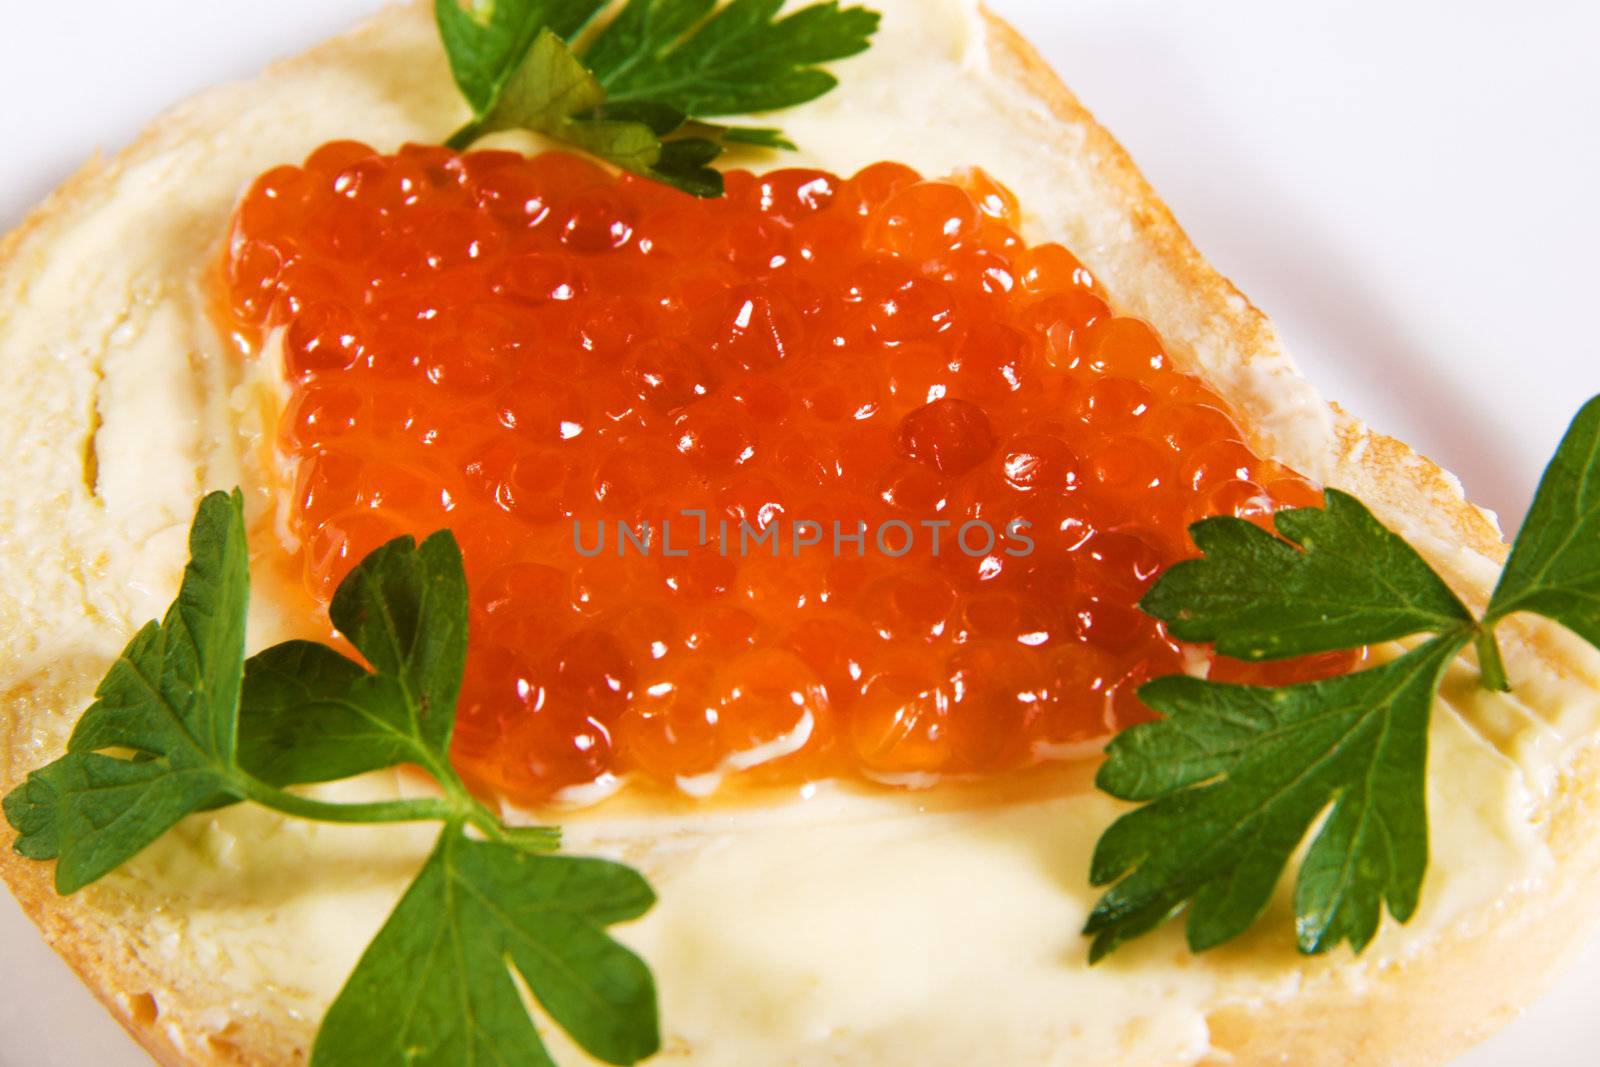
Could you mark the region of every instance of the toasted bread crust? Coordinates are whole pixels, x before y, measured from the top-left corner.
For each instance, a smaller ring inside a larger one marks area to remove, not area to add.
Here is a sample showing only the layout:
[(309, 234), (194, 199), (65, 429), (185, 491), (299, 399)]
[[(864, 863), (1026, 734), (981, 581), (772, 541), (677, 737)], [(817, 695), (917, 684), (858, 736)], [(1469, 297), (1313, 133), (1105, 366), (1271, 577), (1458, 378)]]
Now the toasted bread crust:
[[(92, 902), (93, 888), (72, 897), (58, 896), (53, 885), (53, 865), (30, 862), (6, 847), (0, 849), (0, 876), (48, 942), (122, 1026), (162, 1067), (286, 1067), (307, 1062), (314, 1023), (306, 1020), (269, 1020), (246, 1014), (232, 1014), (203, 975), (162, 973), (138, 950), (135, 930), (118, 914)], [(47, 253), (56, 229), (114, 196), (117, 179), (136, 164), (155, 158), (186, 137), (203, 136), (226, 118), (230, 98), (242, 93), (271, 95), (275, 83), (346, 64), (352, 55), (383, 52), (395, 35), (423, 14), (421, 3), (401, 3), (296, 57), (274, 64), (251, 82), (207, 91), (163, 116), (111, 159), (91, 159), (0, 241), (0, 292), (26, 291), (26, 282)], [(60, 753), (39, 751), (30, 742), (30, 719), (65, 715), (69, 724), (106, 670), (106, 657), (91, 655), (33, 670), (28, 656), (9, 649), (0, 660), (0, 796), (10, 791), (33, 769)], [(30, 501), (16, 499), (21, 486), (8, 477), (9, 507), (27, 509)], [(227, 1021), (219, 1026), (202, 1026), (200, 1019), (222, 1013)], [(83, 433), (91, 436), (94, 413), (85, 410)], [(226, 220), (218, 219), (213, 243), (220, 242)], [(11, 364), (16, 353), (3, 351), (0, 360)], [(111, 635), (118, 644), (129, 634)]]
[[(1236, 1064), (1440, 1063), (1496, 1027), (1538, 993), (1600, 907), (1600, 838), (1590, 829), (1600, 811), (1600, 751), (1590, 745), (1564, 768), (1541, 821), (1560, 870), (1536, 892), (1516, 889), (1471, 923), (1358, 985), (1342, 981), (1310, 982), (1293, 1000), (1261, 1004), (1218, 1002), (1209, 1017), (1215, 1061)], [(1130, 225), (1130, 240), (1094, 267), (1124, 310), (1154, 322), (1177, 356), (1226, 384), (1226, 365), (1262, 361), (1294, 373), (1270, 322), (1200, 255), (1109, 132), (1099, 126), (1026, 41), (1000, 19), (985, 15), (996, 76), (1011, 79), (1084, 143), (1112, 203)], [(234, 1013), (200, 975), (159, 973), (138, 950), (135, 916), (104, 906), (91, 892), (70, 898), (55, 895), (49, 866), (26, 860), (0, 849), (0, 874), (50, 942), (120, 1022), (160, 1063), (285, 1065), (305, 1062), (315, 1022)], [(1227, 394), (1255, 429), (1260, 448), (1365, 499), (1384, 519), (1493, 560), (1506, 551), (1492, 519), (1464, 499), (1457, 480), (1401, 443), (1374, 433), (1342, 412), (1329, 409), (1335, 447), (1310, 455), (1296, 438), (1273, 432), (1272, 396)], [(49, 245), (54, 226), (115, 194), (115, 179), (124, 169), (225, 118), (226, 110), (210, 95), (162, 120), (116, 159), (85, 166), (0, 245), (0, 291), (23, 283)], [(35, 719), (73, 714), (104, 668), (104, 658), (88, 654), (38, 670), (25, 670), (26, 656), (0, 656), (7, 685), (0, 729), (0, 790), (10, 790), (30, 768), (55, 754), (33, 745)], [(421, 7), (402, 5), (264, 75), (244, 91), (270, 97), (277, 81), (341, 65), (348, 53), (377, 48), (395, 32), (414, 33)], [(1486, 596), (1481, 576), (1434, 557), (1468, 600)], [(1556, 650), (1528, 636), (1517, 652), (1545, 660), (1558, 671), (1582, 677)]]

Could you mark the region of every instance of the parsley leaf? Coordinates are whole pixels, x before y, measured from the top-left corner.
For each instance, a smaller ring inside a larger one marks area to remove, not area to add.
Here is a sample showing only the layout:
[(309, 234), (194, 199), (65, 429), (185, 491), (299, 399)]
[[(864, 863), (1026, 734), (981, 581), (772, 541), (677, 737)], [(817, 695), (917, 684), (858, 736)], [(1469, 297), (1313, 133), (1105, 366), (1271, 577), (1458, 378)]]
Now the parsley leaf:
[(1415, 910), (1428, 855), (1424, 786), (1428, 726), (1433, 698), (1443, 670), (1467, 639), (1437, 638), (1383, 666), (1323, 681), (1275, 689), (1218, 684), (1181, 676), (1158, 679), (1140, 689), (1140, 698), (1167, 718), (1130, 728), (1111, 742), (1096, 785), (1113, 796), (1150, 803), (1119, 818), (1097, 843), (1090, 876), (1095, 885), (1116, 884), (1097, 901), (1083, 932), (1093, 936), (1092, 961), (1188, 908), (1187, 938), (1197, 952), (1241, 934), (1262, 913), (1293, 851), (1322, 812), (1329, 811), (1297, 877), (1295, 901), (1301, 950), (1315, 954), (1346, 940), (1359, 952), (1377, 930), (1382, 904), (1402, 922)]
[[(235, 494), (213, 493), (202, 501), (189, 536), (190, 557), (176, 601), (160, 623), (150, 622), (133, 637), (96, 690), (96, 700), (77, 722), (64, 757), (35, 772), (3, 802), (6, 818), (21, 832), (16, 851), (35, 859), (57, 858), (56, 891), (68, 895), (105, 875), (150, 844), (188, 814), (214, 803), (219, 794), (238, 796), (234, 758), (248, 595), (248, 559), (240, 494)], [(107, 754), (108, 749), (131, 750), (131, 757)]]
[[(246, 662), (240, 719), (239, 762), (252, 776), (273, 786), (332, 781), (404, 763), (418, 764), (461, 803), (471, 803), (465, 787), (449, 762), (449, 748), (466, 658), (468, 630), (466, 577), (459, 547), (450, 532), (442, 531), (417, 544), (410, 536), (400, 537), (371, 552), (340, 584), (329, 607), (330, 619), (373, 667), (371, 671), (323, 644), (290, 641), (258, 654)], [(552, 826), (488, 826), (497, 838), (529, 849), (558, 848), (560, 831)], [(485, 814), (475, 806), (472, 812), (482, 824)]]
[(647, 100), (667, 104), (694, 118), (751, 113), (787, 108), (821, 96), (837, 85), (837, 79), (816, 65), (865, 52), (881, 20), (877, 13), (858, 7), (841, 9), (837, 2), (818, 3), (778, 19), (784, 0), (734, 0), (710, 17), (715, 0), (634, 0), (601, 32), (583, 56), (612, 101)]
[(465, 9), (455, 0), (436, 0), (436, 17), (456, 80), (472, 108), (473, 121), (449, 138), (450, 147), (465, 148), (480, 136), (501, 130), (527, 129), (589, 152), (625, 170), (650, 177), (697, 196), (718, 196), (723, 190), (722, 176), (710, 166), (728, 143), (792, 149), (793, 145), (775, 128), (722, 126), (700, 121), (708, 116), (776, 109), (807, 101), (833, 88), (837, 80), (816, 65), (863, 51), (878, 24), (878, 15), (860, 8), (840, 9), (836, 2), (818, 3), (779, 20), (780, 0), (735, 0), (713, 14), (717, 0), (631, 0), (578, 54), (569, 43), (601, 4), (579, 0), (496, 0), (490, 7)]
[(470, 840), (453, 827), (446, 828), (427, 863), (361, 959), (325, 1018), (311, 1056), (313, 1067), (353, 1064), (456, 1064), (488, 1062), (527, 1067), (549, 1067), (550, 1061), (510, 972), (514, 967), (545, 1011), (590, 1054), (609, 1064), (633, 1064), (660, 1048), (655, 989), (649, 970), (635, 955), (609, 937), (604, 927), (641, 916), (656, 899), (645, 881), (633, 870), (604, 860), (531, 855), (507, 844)]
[(1330, 488), (1325, 494), (1326, 508), (1280, 511), (1273, 521), (1281, 539), (1238, 517), (1221, 516), (1196, 522), (1189, 531), (1205, 557), (1172, 565), (1141, 603), (1141, 609), (1165, 622), (1174, 636), (1186, 641), (1214, 643), (1218, 652), (1241, 659), (1262, 660), (1344, 649), (1424, 633), (1470, 631), (1475, 625), (1472, 614), (1409, 544), (1385, 527), (1356, 498)]
[(557, 34), (547, 29), (541, 32), (522, 62), (509, 77), (496, 101), (471, 129), (470, 137), (507, 129), (530, 129), (583, 149), (627, 170), (646, 175), (698, 196), (715, 196), (722, 191), (721, 175), (705, 166), (720, 152), (713, 142), (697, 138), (673, 141), (661, 138), (683, 124), (683, 115), (669, 109), (609, 110), (600, 84)]
[(1414, 912), (1428, 857), (1424, 794), (1428, 721), (1442, 671), (1469, 642), (1475, 644), (1484, 688), (1509, 688), (1493, 631), (1499, 621), (1519, 610), (1543, 614), (1600, 647), (1600, 401), (1597, 396), (1578, 413), (1549, 465), (1484, 616), (1477, 620), (1420, 555), (1348, 495), (1329, 489), (1324, 510), (1287, 510), (1274, 518), (1280, 539), (1231, 517), (1208, 518), (1190, 529), (1204, 557), (1169, 568), (1140, 605), (1184, 640), (1212, 642), (1222, 654), (1257, 660), (1357, 647), (1425, 633), (1433, 637), (1391, 663), (1349, 675), (1278, 689), (1216, 684), (1188, 677), (1156, 679), (1139, 696), (1166, 719), (1131, 729), (1111, 742), (1097, 783), (1106, 793), (1145, 805), (1118, 819), (1097, 844), (1090, 879), (1109, 886), (1085, 924), (1094, 960), (1188, 908), (1187, 933), (1194, 950), (1208, 948), (1238, 935), (1258, 918), (1291, 855), (1316, 820), (1326, 814), (1296, 877), (1295, 908), (1301, 951), (1318, 954), (1346, 941), (1358, 952), (1374, 937), (1384, 909), (1402, 923)]
[(50, 777), (60, 772), (50, 772), (48, 767), (30, 773), (24, 781), (3, 798), (0, 807), (8, 823), (19, 834), (13, 845), (14, 851), (26, 858), (43, 861), (56, 859), (59, 855), (58, 815), (62, 807), (60, 791)]
[(658, 54), (680, 39), (715, 9), (716, 0), (630, 0), (623, 8), (585, 48), (583, 56), (585, 62), (602, 82), (616, 83), (642, 64), (647, 66), (660, 58)]
[(548, 30), (568, 39), (584, 27), (604, 4), (604, 0), (472, 0), (464, 5), (461, 0), (435, 0), (435, 17), (455, 81), (477, 117), (489, 113), (506, 82), (542, 31)]
[(259, 653), (246, 663), (240, 724), (239, 761), (255, 776), (276, 785), (331, 781), (405, 762), (419, 763), (437, 778), (448, 775), (448, 749), (465, 662), (467, 639), (466, 581), (459, 549), (449, 533), (438, 533), (417, 546), (409, 536), (396, 539), (368, 555), (340, 585), (329, 607), (331, 620), (373, 667), (371, 671), (322, 644), (294, 640)]
[[(245, 660), (245, 623), (250, 575), (240, 493), (205, 497), (190, 533), (191, 556), (177, 599), (163, 621), (142, 628), (109, 671), (73, 732), (66, 756), (34, 772), (4, 800), (5, 817), (20, 834), (13, 848), (28, 859), (55, 860), (58, 892), (72, 893), (133, 857), (187, 814), (247, 799), (296, 817), (348, 823), (436, 820), (445, 823), (438, 846), (330, 1010), (316, 1048), (317, 1063), (403, 1067), (418, 1061), (550, 1064), (509, 968), (513, 966), (548, 1013), (592, 1054), (613, 1063), (633, 1063), (659, 1046), (655, 985), (645, 964), (607, 935), (605, 926), (642, 915), (655, 899), (640, 875), (610, 861), (543, 855), (560, 841), (553, 827), (507, 827), (468, 791), (447, 760), (467, 649), (467, 586), (459, 548), (450, 533), (391, 541), (358, 564), (335, 592), (329, 616), (371, 667), (311, 642), (289, 642)], [(281, 785), (340, 778), (400, 762), (417, 762), (437, 781), (441, 797), (339, 805), (284, 791)]]
[(1554, 620), (1600, 648), (1600, 396), (1586, 403), (1572, 422), (1545, 472), (1485, 615), (1490, 624), (1518, 611), (1534, 612)]
[(448, 532), (432, 535), (419, 546), (409, 537), (398, 538), (374, 551), (340, 584), (329, 607), (330, 619), (381, 676), (395, 677), (405, 697), (404, 719), (398, 724), (422, 746), (443, 755), (448, 749), (465, 665), (468, 634), (467, 587), (460, 549)]
[(326, 645), (295, 640), (261, 652), (247, 661), (240, 719), (239, 761), (251, 774), (276, 786), (333, 781), (416, 759), (412, 739), (390, 724), (402, 715), (397, 687), (371, 685), (369, 671)]

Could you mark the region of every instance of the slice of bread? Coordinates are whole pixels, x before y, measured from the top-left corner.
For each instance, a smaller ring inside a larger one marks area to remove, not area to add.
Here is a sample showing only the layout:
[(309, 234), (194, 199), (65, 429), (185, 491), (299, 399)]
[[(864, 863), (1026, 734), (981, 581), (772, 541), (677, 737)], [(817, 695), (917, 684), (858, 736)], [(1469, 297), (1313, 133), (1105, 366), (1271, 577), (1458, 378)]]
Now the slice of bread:
[[(1233, 946), (1195, 958), (1167, 928), (1091, 971), (1077, 929), (1095, 893), (1086, 883), (1088, 849), (1117, 809), (1070, 767), (1044, 792), (941, 791), (937, 798), (828, 792), (808, 804), (733, 815), (685, 811), (578, 818), (569, 844), (641, 866), (663, 899), (649, 919), (620, 931), (658, 970), (668, 1062), (714, 1065), (1437, 1063), (1484, 1035), (1534, 996), (1600, 904), (1600, 834), (1596, 834), (1600, 656), (1549, 626), (1526, 622), (1504, 637), (1515, 697), (1479, 693), (1470, 662), (1454, 669), (1434, 724), (1429, 799), (1434, 854), (1419, 915), (1405, 928), (1388, 922), (1366, 955), (1295, 956), (1285, 906)], [(137, 625), (160, 612), (178, 584), (185, 526), (203, 489), (243, 484), (268, 557), (274, 506), (263, 461), (272, 394), (261, 369), (225, 346), (206, 314), (205, 285), (236, 197), (251, 177), (333, 138), (357, 138), (389, 150), (407, 140), (438, 141), (464, 118), (424, 2), (402, 5), (249, 83), (216, 89), (171, 113), (116, 159), (85, 168), (0, 246), (0, 362), (10, 386), (0, 401), (0, 530), (0, 791), (55, 755), (109, 661)], [(1124, 312), (1152, 321), (1181, 365), (1204, 375), (1244, 418), (1259, 450), (1360, 497), (1423, 552), (1471, 603), (1483, 601), (1505, 550), (1495, 526), (1437, 466), (1325, 404), (1293, 368), (1269, 322), (1200, 256), (1118, 146), (1009, 27), (962, 0), (884, 0), (884, 27), (871, 54), (839, 65), (844, 88), (783, 118), (808, 161), (842, 172), (887, 157), (935, 174), (981, 164), (1020, 194), (1030, 241), (1061, 240), (1091, 266)], [(0, 852), (0, 872), (49, 939), (125, 1026), (163, 1063), (301, 1064), (321, 1013), (424, 853), (428, 828), (308, 827), (242, 808), (192, 819), (124, 870), (70, 899), (54, 895), (48, 867)], [(251, 636), (276, 641), (296, 623), (261, 575)], [(380, 793), (405, 787), (391, 774), (336, 788)], [(585, 1062), (553, 1036), (558, 1062)]]

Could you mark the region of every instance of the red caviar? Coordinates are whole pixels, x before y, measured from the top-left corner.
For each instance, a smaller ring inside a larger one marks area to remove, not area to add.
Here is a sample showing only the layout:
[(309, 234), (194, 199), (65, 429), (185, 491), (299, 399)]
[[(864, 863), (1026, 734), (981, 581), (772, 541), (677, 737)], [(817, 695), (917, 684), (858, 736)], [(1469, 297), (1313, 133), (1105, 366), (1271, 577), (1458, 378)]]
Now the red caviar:
[[(1320, 493), (1292, 472), (1253, 453), (1223, 400), (1171, 361), (1146, 323), (1115, 315), (1097, 282), (1067, 248), (1022, 242), (1016, 200), (980, 170), (935, 183), (898, 164), (877, 164), (848, 179), (813, 170), (729, 174), (727, 198), (704, 201), (570, 157), (408, 147), (393, 156), (341, 141), (260, 177), (239, 207), (226, 266), (228, 310), (249, 339), (281, 326), (291, 393), (279, 444), (297, 463), (289, 521), (312, 593), (324, 600), (354, 562), (391, 536), (453, 528), (468, 563), (473, 636), (453, 755), (470, 779), (525, 803), (636, 772), (697, 791), (734, 772), (786, 780), (845, 773), (901, 782), (1014, 768), (1095, 740), (1149, 715), (1133, 694), (1144, 680), (1206, 662), (1206, 651), (1180, 647), (1135, 605), (1162, 567), (1190, 553), (1185, 524), (1220, 510), (1263, 521), (1278, 506), (1315, 504)], [(1347, 668), (1348, 657), (1271, 667), (1273, 682)], [(1259, 668), (1230, 664), (1229, 678), (1269, 677)]]

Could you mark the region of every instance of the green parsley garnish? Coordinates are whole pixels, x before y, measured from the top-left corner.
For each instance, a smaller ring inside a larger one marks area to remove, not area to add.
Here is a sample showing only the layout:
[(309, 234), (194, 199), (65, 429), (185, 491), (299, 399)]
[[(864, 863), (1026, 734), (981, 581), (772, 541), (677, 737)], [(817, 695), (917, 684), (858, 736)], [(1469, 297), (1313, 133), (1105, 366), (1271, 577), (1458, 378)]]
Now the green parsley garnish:
[(587, 29), (605, 0), (480, 0), (464, 7), (459, 0), (435, 0), (436, 16), (454, 77), (471, 107), (474, 119), (446, 143), (463, 149), (485, 134), (508, 129), (532, 130), (595, 155), (623, 169), (648, 176), (700, 197), (722, 195), (722, 176), (709, 166), (728, 142), (793, 149), (778, 129), (719, 126), (706, 119), (789, 108), (827, 93), (838, 81), (817, 65), (864, 52), (880, 20), (877, 13), (828, 0), (778, 18), (784, 0), (733, 0), (717, 11), (717, 0), (630, 0), (610, 22), (595, 32)]
[(1140, 604), (1182, 640), (1213, 643), (1220, 653), (1248, 660), (1266, 660), (1427, 636), (1403, 655), (1378, 667), (1316, 682), (1275, 688), (1222, 684), (1183, 676), (1156, 679), (1139, 696), (1165, 718), (1129, 729), (1111, 742), (1096, 785), (1113, 796), (1143, 804), (1114, 822), (1097, 844), (1089, 876), (1095, 885), (1109, 885), (1084, 926), (1094, 960), (1185, 911), (1188, 945), (1198, 952), (1238, 936), (1259, 918), (1295, 850), (1321, 819), (1296, 878), (1294, 897), (1298, 946), (1306, 954), (1324, 953), (1344, 941), (1359, 953), (1375, 935), (1384, 909), (1402, 923), (1415, 912), (1429, 856), (1424, 789), (1429, 718), (1443, 671), (1468, 644), (1476, 644), (1484, 687), (1507, 688), (1494, 628), (1513, 612), (1533, 612), (1555, 620), (1600, 648), (1600, 401), (1597, 396), (1577, 415), (1548, 467), (1486, 611), (1477, 619), (1424, 559), (1351, 496), (1329, 489), (1324, 509), (1285, 510), (1274, 518), (1277, 537), (1240, 519), (1217, 516), (1190, 527), (1203, 557), (1170, 567)]
[[(206, 496), (191, 527), (188, 563), (176, 601), (163, 620), (140, 630), (113, 664), (58, 760), (34, 772), (4, 800), (4, 816), (19, 833), (14, 849), (33, 860), (56, 860), (56, 889), (68, 895), (112, 872), (191, 813), (247, 800), (296, 817), (340, 823), (442, 821), (435, 850), (355, 969), (322, 1023), (312, 1057), (313, 1067), (492, 1062), (550, 1065), (512, 973), (514, 968), (545, 1012), (592, 1055), (607, 1063), (630, 1064), (654, 1054), (660, 1044), (655, 988), (647, 966), (605, 932), (608, 925), (639, 917), (655, 899), (639, 873), (610, 861), (554, 855), (560, 833), (551, 827), (508, 827), (469, 792), (447, 759), (467, 649), (467, 591), (459, 548), (447, 531), (422, 542), (400, 538), (371, 553), (341, 584), (329, 608), (333, 623), (370, 665), (370, 669), (323, 645), (295, 640), (245, 658), (245, 623), (249, 586), (242, 500), (238, 492)], [(402, 763), (416, 764), (438, 783), (439, 797), (360, 804), (328, 803), (284, 790), (285, 785), (336, 780)]]
[(645, 963), (606, 934), (606, 926), (640, 917), (656, 900), (645, 880), (633, 870), (604, 860), (538, 855), (507, 843), (475, 840), (447, 830), (325, 1016), (313, 1052), (312, 1065), (487, 1063), (547, 1067), (551, 1063), (510, 972), (514, 967), (541, 1006), (592, 1056), (609, 1064), (632, 1064), (653, 1055), (659, 1047), (655, 987)]

